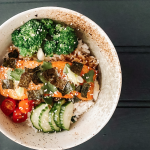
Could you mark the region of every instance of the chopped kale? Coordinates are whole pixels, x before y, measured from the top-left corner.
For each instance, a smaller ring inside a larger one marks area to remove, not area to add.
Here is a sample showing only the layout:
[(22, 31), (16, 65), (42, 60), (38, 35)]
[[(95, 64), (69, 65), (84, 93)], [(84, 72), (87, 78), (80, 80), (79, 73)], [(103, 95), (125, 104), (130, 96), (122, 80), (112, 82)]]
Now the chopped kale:
[(77, 87), (76, 85), (75, 91), (80, 92), (81, 92), (82, 85), (78, 85)]
[(41, 90), (29, 90), (31, 91), (27, 91), (28, 95), (28, 99), (31, 100), (38, 100), (43, 98), (43, 91)]
[(2, 79), (2, 88), (5, 89), (14, 89), (14, 84), (13, 80), (8, 79), (4, 79), (3, 81)]
[(42, 88), (44, 92), (44, 93), (48, 94), (52, 94), (56, 91), (58, 91), (56, 87), (49, 82), (47, 83), (45, 83), (42, 87)]
[(27, 89), (32, 79), (33, 74), (26, 72), (24, 72), (21, 76), (19, 83), (19, 86), (22, 87), (26, 88)]
[(6, 59), (5, 57), (2, 65), (5, 67), (14, 68), (16, 68), (16, 60), (11, 58)]
[(41, 67), (43, 71), (47, 70), (52, 68), (52, 66), (51, 62), (46, 62), (44, 61)]
[(12, 52), (8, 53), (9, 58), (18, 58), (19, 54), (17, 50), (13, 50)]
[(24, 70), (20, 68), (16, 68), (16, 69), (13, 70), (15, 71), (11, 71), (10, 75), (12, 78), (13, 79), (17, 81), (19, 81), (22, 74), (23, 74)]
[(94, 72), (95, 71), (91, 70), (87, 73), (86, 73), (81, 77), (87, 81), (85, 82), (89, 82), (87, 83), (91, 82), (95, 82), (93, 80)]
[(52, 69), (45, 70), (43, 73), (43, 77), (46, 78), (44, 79), (50, 82), (51, 84), (56, 85), (57, 81), (57, 76), (56, 72), (54, 68), (50, 68)]
[(74, 61), (70, 68), (72, 72), (73, 72), (78, 75), (80, 75), (81, 71), (82, 71), (83, 65), (84, 64), (80, 63)]
[(46, 103), (50, 105), (54, 104), (53, 103), (53, 98), (51, 97), (45, 97), (43, 98), (45, 102)]
[(90, 87), (90, 84), (88, 83), (84, 83), (81, 90), (81, 96), (85, 98), (87, 98), (87, 94)]
[(38, 78), (38, 73), (40, 73), (40, 71), (37, 71), (33, 74), (32, 79), (33, 83), (37, 85), (40, 83), (43, 83), (39, 77)]

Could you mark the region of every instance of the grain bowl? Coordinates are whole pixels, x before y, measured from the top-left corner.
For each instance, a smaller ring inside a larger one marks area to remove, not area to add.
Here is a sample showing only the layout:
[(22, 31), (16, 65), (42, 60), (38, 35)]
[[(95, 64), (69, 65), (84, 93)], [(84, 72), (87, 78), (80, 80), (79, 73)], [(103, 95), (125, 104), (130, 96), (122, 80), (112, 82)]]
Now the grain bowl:
[[(94, 56), (86, 55), (85, 62), (81, 62), (86, 65), (86, 60), (90, 67), (96, 67), (92, 64), (98, 64), (97, 68), (99, 73), (97, 79), (99, 81), (94, 84), (98, 83), (100, 88), (93, 94), (94, 101), (86, 103), (86, 102), (74, 105), (74, 112), (77, 117), (78, 121), (72, 124), (69, 131), (66, 131), (54, 133), (44, 133), (40, 132), (38, 133), (33, 130), (26, 121), (22, 123), (15, 123), (8, 117), (3, 114), (0, 109), (0, 131), (9, 138), (18, 143), (27, 147), (35, 149), (67, 149), (78, 145), (88, 140), (98, 133), (106, 124), (109, 120), (113, 114), (115, 110), (120, 96), (122, 80), (121, 75), (121, 70), (119, 60), (115, 49), (112, 43), (106, 34), (98, 25), (88, 18), (77, 12), (68, 9), (57, 7), (42, 7), (25, 11), (11, 18), (4, 23), (0, 27), (0, 32), (1, 58), (0, 63), (2, 64), (3, 59), (12, 42), (11, 38), (11, 34), (19, 27), (27, 22), (32, 19), (44, 19), (42, 18), (51, 19), (58, 23), (62, 23), (75, 29), (78, 39), (78, 46), (75, 53), (69, 55), (73, 57), (76, 62), (78, 57), (83, 54), (79, 54), (81, 49), (85, 53), (89, 53)], [(60, 61), (62, 58), (64, 62), (70, 58), (65, 57), (60, 58), (54, 55), (54, 58), (49, 58), (54, 61)], [(82, 109), (84, 111), (78, 111), (78, 108)]]

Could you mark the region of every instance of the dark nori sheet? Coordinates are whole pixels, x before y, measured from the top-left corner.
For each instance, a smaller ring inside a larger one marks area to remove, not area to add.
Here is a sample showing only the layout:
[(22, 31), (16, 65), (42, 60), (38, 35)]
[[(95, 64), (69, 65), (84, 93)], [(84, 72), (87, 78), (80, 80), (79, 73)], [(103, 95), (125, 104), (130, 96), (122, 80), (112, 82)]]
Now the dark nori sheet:
[(21, 75), (19, 83), (20, 88), (21, 87), (23, 87), (27, 89), (29, 85), (30, 81), (31, 82), (33, 74), (26, 72), (25, 72)]
[(9, 59), (4, 58), (2, 66), (12, 68), (16, 68), (16, 60), (12, 58), (7, 58)]
[(17, 50), (16, 49), (12, 51), (13, 52), (8, 53), (8, 57), (11, 58), (18, 58), (19, 54)]
[(59, 89), (59, 93), (60, 91), (62, 93), (62, 97), (63, 96), (70, 93), (70, 92), (74, 90), (70, 82), (67, 82), (64, 89), (63, 90)]
[(61, 90), (63, 90), (65, 87), (67, 83), (67, 81), (62, 79), (58, 77), (57, 77), (55, 86)]
[(81, 90), (81, 96), (85, 98), (87, 98), (87, 94), (90, 87), (90, 84), (88, 83), (84, 83)]
[(82, 85), (78, 85), (77, 87), (76, 85), (75, 91), (80, 92), (81, 92)]
[(84, 64), (80, 63), (74, 61), (71, 66), (70, 68), (72, 72), (73, 72), (78, 75), (80, 75), (81, 71), (82, 71), (83, 65)]
[(41, 90), (29, 90), (31, 91), (27, 91), (28, 95), (28, 100), (38, 100), (43, 98), (43, 91)]
[(8, 79), (4, 79), (3, 81), (2, 79), (2, 88), (5, 89), (14, 89), (14, 84), (13, 80)]
[(43, 83), (40, 78), (39, 78), (37, 74), (41, 72), (39, 71), (37, 71), (33, 74), (32, 79), (33, 83), (37, 85), (40, 83)]
[(83, 100), (80, 99), (76, 96), (75, 96), (70, 100), (74, 103), (76, 103)]
[(43, 73), (43, 77), (44, 75), (45, 80), (49, 81), (51, 84), (56, 85), (57, 81), (57, 76), (56, 72), (54, 68), (52, 68), (47, 70), (46, 69)]

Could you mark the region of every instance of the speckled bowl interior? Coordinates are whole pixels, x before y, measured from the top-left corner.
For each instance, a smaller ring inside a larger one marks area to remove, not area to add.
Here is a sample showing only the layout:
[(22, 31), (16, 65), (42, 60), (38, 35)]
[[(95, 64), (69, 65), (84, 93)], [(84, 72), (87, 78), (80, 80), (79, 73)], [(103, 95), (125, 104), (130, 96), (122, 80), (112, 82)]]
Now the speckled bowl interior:
[(11, 33), (23, 23), (27, 22), (29, 20), (34, 18), (38, 19), (43, 18), (49, 18), (58, 21), (63, 22), (77, 29), (79, 35), (83, 40), (89, 46), (92, 53), (99, 61), (99, 70), (101, 73), (101, 77), (98, 78), (101, 85), (100, 93), (96, 102), (94, 106), (80, 118), (76, 123), (72, 125), (70, 131), (64, 131), (56, 134), (56, 133), (51, 134), (35, 133), (33, 129), (29, 127), (24, 123), (20, 124), (16, 124), (12, 122), (10, 118), (6, 117), (0, 110), (0, 131), (5, 135), (14, 141), (25, 146), (35, 149), (67, 149), (73, 147), (82, 143), (93, 137), (95, 135), (104, 127), (111, 117), (117, 105), (119, 99), (121, 88), (121, 70), (119, 60), (115, 49), (112, 43), (106, 34), (98, 25), (88, 18), (79, 13), (68, 9), (56, 7), (43, 7), (29, 10), (16, 15), (10, 19), (0, 26), (0, 43), (1, 47), (0, 51), (0, 64), (2, 61), (2, 59), (6, 52), (6, 50), (11, 43)]

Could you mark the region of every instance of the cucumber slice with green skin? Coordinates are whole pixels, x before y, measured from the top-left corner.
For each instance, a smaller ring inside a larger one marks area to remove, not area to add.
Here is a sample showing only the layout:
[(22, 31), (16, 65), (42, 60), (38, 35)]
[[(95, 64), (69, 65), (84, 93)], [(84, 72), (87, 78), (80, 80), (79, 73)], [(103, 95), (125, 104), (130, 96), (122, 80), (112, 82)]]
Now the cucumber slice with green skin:
[(41, 130), (41, 127), (39, 125), (39, 119), (40, 113), (41, 113), (43, 109), (46, 109), (44, 108), (48, 105), (44, 103), (42, 103), (36, 107), (32, 112), (30, 116), (30, 119), (32, 123), (33, 127), (34, 127), (38, 130)]
[(59, 115), (60, 113), (61, 107), (66, 101), (67, 100), (64, 99), (60, 100), (56, 103), (55, 103), (53, 107), (54, 107), (55, 111), (54, 112), (54, 122), (55, 122), (57, 126), (61, 128), (60, 119)]
[(47, 132), (54, 132), (54, 129), (53, 131), (49, 124), (49, 112), (50, 110), (48, 106), (46, 107), (44, 107), (46, 108), (42, 110), (39, 117), (39, 126), (41, 127), (42, 131), (46, 133)]
[(52, 129), (53, 130), (57, 132), (61, 131), (61, 128), (58, 127), (54, 121), (54, 110), (55, 112), (54, 106), (49, 112), (49, 122), (50, 126)]
[(61, 128), (65, 130), (69, 130), (72, 116), (73, 116), (73, 103), (72, 102), (69, 102), (65, 103), (65, 104), (61, 106), (60, 115), (60, 120)]

